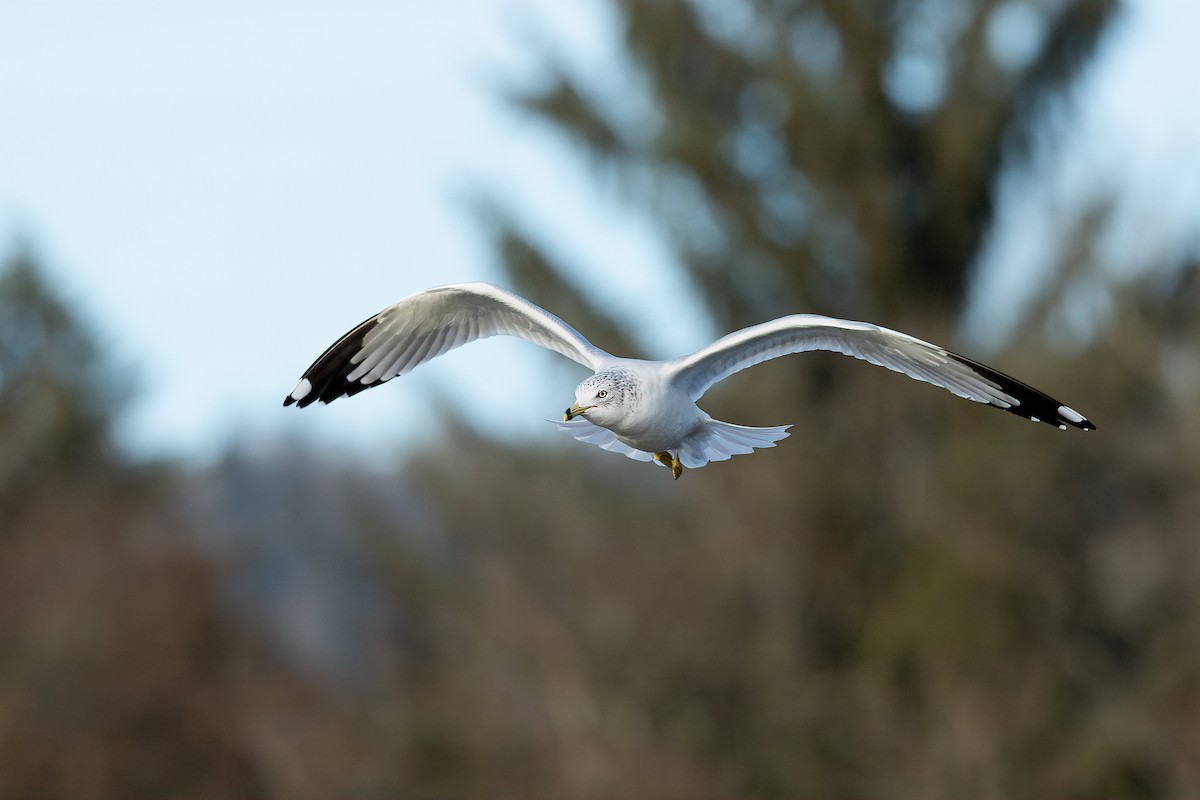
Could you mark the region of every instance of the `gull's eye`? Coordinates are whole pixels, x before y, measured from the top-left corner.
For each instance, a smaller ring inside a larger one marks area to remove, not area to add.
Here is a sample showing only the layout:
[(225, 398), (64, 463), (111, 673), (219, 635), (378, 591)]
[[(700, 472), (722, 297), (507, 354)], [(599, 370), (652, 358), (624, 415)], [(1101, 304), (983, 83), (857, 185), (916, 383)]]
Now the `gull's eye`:
[(607, 390), (601, 390), (597, 393), (597, 397), (601, 399), (605, 398), (608, 394)]

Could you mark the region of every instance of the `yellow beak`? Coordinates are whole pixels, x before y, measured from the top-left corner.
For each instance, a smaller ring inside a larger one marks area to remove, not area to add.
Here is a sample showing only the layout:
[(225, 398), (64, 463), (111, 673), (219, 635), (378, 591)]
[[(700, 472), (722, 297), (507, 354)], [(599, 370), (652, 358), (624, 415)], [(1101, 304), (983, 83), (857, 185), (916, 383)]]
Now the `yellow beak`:
[(582, 406), (578, 404), (573, 404), (565, 411), (563, 417), (564, 421), (569, 421), (575, 417), (581, 415), (592, 406)]

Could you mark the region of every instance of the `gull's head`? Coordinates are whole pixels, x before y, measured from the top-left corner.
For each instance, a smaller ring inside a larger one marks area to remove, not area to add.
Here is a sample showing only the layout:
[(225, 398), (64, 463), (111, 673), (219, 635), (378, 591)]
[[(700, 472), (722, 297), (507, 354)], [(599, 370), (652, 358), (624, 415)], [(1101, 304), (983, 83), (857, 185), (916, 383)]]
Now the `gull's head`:
[(610, 372), (600, 372), (584, 381), (577, 387), (575, 392), (576, 402), (564, 412), (564, 421), (569, 421), (577, 416), (583, 416), (595, 424), (603, 426), (624, 416), (624, 403), (629, 384), (620, 373)]

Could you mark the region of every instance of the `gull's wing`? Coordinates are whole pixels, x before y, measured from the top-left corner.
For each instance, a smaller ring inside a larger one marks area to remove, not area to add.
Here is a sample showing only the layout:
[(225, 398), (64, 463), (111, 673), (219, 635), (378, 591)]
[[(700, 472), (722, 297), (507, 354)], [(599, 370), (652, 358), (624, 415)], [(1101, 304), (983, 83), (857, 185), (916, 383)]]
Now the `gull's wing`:
[(1045, 422), (1065, 429), (1067, 425), (1090, 431), (1096, 427), (1078, 412), (1030, 386), (982, 364), (906, 334), (871, 324), (805, 314), (784, 317), (732, 333), (691, 355), (666, 363), (672, 380), (696, 401), (714, 384), (740, 370), (783, 355), (816, 350), (839, 352), (941, 387), (961, 397), (1001, 408), (1036, 422)]
[(301, 407), (354, 394), (402, 374), (461, 345), (489, 336), (506, 335), (521, 338), (555, 351), (593, 370), (611, 356), (588, 342), (583, 336), (552, 314), (516, 294), (483, 282), (442, 286), (413, 294), (381, 311), (346, 333), (312, 364), (284, 400), (285, 406), (295, 403)]

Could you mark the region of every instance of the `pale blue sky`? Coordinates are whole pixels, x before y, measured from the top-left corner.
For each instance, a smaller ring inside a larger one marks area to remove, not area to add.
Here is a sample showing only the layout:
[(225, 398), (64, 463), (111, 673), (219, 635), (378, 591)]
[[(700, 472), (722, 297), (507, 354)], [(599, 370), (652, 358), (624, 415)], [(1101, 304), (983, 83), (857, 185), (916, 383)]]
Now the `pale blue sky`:
[[(387, 448), (430, 423), (430, 405), (447, 396), (462, 408), (481, 396), (500, 427), (520, 435), (559, 436), (541, 420), (555, 416), (569, 400), (578, 372), (568, 363), (554, 371), (522, 342), (492, 340), (452, 354), (389, 387), (320, 409), (283, 410), (279, 403), (302, 369), (344, 330), (398, 297), (439, 283), (496, 278), (494, 263), (462, 200), (470, 186), (485, 185), (543, 231), (576, 268), (580, 288), (615, 304), (649, 344), (646, 354), (669, 357), (699, 346), (711, 331), (682, 312), (671, 325), (658, 314), (679, 286), (665, 251), (645, 222), (622, 212), (555, 137), (506, 113), (493, 92), (500, 79), (537, 76), (527, 36), (539, 30), (584, 70), (613, 63), (611, 22), (595, 3), (548, 0), (455, 0), (451, 2), (154, 2), (150, 0), (0, 0), (0, 251), (23, 235), (45, 256), (66, 290), (106, 334), (117, 359), (134, 367), (144, 389), (123, 429), (123, 440), (137, 452), (207, 458), (236, 436), (299, 436)], [(1200, 111), (1190, 96), (1189, 76), (1200, 75), (1200, 58), (1190, 33), (1200, 28), (1196, 4), (1174, 0), (1140, 0), (1081, 103), (1088, 136), (1076, 165), (1062, 164), (1064, 187), (1094, 178), (1098, 158), (1112, 171), (1099, 179), (1128, 182), (1171, 207), (1146, 218), (1162, 229), (1155, 241), (1173, 241), (1200, 216)], [(996, 263), (1012, 262), (1006, 245), (996, 247)], [(1025, 225), (1018, 208), (1008, 224)]]

